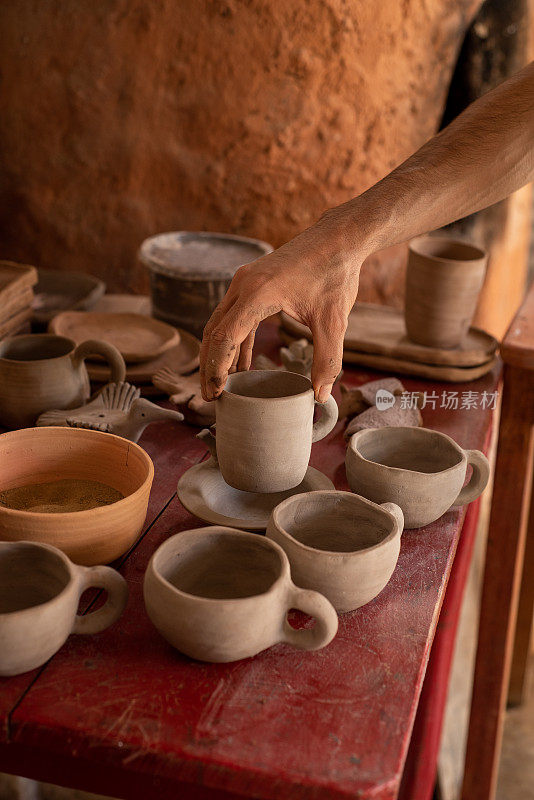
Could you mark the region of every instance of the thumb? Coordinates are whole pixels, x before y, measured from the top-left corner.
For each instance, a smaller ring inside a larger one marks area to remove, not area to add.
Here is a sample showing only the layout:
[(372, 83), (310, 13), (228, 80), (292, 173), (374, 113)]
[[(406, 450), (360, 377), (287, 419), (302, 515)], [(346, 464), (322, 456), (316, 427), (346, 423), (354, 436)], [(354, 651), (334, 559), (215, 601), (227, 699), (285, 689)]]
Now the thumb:
[(331, 318), (327, 323), (314, 322), (311, 326), (314, 348), (311, 378), (314, 389), (316, 401), (325, 403), (331, 392), (335, 380), (341, 371), (342, 365), (344, 334), (347, 326), (347, 320), (340, 316)]

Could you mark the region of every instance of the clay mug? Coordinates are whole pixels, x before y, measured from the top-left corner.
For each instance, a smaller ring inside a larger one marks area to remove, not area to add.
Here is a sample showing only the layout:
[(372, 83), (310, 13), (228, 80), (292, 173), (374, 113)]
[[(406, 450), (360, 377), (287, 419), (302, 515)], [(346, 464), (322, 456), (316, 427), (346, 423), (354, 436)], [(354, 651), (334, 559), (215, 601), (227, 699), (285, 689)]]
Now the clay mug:
[(126, 373), (124, 359), (115, 347), (102, 341), (89, 340), (77, 345), (69, 338), (50, 334), (29, 334), (10, 338), (0, 343), (0, 423), (10, 428), (31, 427), (42, 413), (51, 409), (65, 409), (81, 405), (90, 396), (90, 384), (84, 361), (88, 356), (102, 355), (110, 365), (113, 381), (123, 381)]
[[(336, 634), (338, 623), (336, 612), (328, 600), (317, 592), (296, 587), (291, 581), (289, 563), (283, 550), (275, 543), (255, 534), (218, 526), (180, 532), (164, 542), (153, 555), (145, 574), (144, 595), (147, 613), (162, 636), (175, 648), (193, 658), (210, 662), (229, 662), (250, 657), (278, 643), (286, 643), (303, 650), (314, 650), (326, 646)], [(293, 608), (299, 609), (315, 618), (316, 623), (312, 629), (294, 630), (287, 621), (287, 612)]]
[[(125, 580), (113, 569), (103, 566), (87, 568), (75, 565), (58, 549), (49, 545), (22, 541), (16, 543), (0, 541), (0, 676), (13, 676), (41, 666), (58, 651), (71, 633), (94, 634), (106, 629), (119, 618), (127, 602), (128, 590)], [(83, 616), (77, 615), (78, 603), (83, 592), (92, 586), (107, 590), (107, 600), (101, 608)]]
[(318, 590), (331, 602), (338, 612), (348, 612), (367, 604), (381, 592), (389, 581), (397, 563), (404, 520), (402, 512), (398, 505), (391, 503), (376, 504), (357, 495), (342, 491), (317, 491), (295, 495), (281, 502), (272, 512), (266, 534), (268, 538), (278, 543), (286, 553), (290, 562), (292, 579), (300, 587)]
[(474, 315), (486, 272), (487, 254), (481, 249), (470, 244), (443, 237), (426, 236), (410, 241), (406, 280), (405, 320), (408, 337), (414, 342), (425, 346), (449, 349), (459, 346), (467, 333)]
[[(416, 528), (424, 526), (437, 519), (453, 506), (462, 506), (478, 498), (488, 483), (490, 468), (487, 458), (479, 450), (464, 450), (451, 438), (443, 433), (423, 428), (392, 427), (367, 429), (355, 433), (349, 441), (346, 456), (346, 470), (348, 482), (352, 491), (376, 503), (392, 502), (398, 504), (403, 511), (406, 529)], [(472, 475), (467, 485), (463, 486), (469, 464), (472, 468)]]
[[(216, 454), (221, 473), (226, 483), (234, 488), (249, 492), (272, 493), (292, 489), (302, 482), (309, 464), (312, 443), (324, 438), (335, 426), (338, 415), (337, 404), (331, 395), (324, 405), (316, 403), (311, 382), (307, 377), (289, 372), (269, 370), (253, 370), (246, 372), (238, 372), (229, 376), (224, 390), (216, 402)], [(313, 424), (314, 409), (316, 405), (321, 409), (321, 418)]]

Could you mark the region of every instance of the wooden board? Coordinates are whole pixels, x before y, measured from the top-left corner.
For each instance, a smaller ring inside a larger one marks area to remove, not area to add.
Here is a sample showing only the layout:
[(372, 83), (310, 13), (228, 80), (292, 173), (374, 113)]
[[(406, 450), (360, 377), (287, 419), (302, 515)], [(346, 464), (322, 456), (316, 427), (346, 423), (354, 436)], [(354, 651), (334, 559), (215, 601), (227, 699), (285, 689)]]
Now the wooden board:
[[(407, 338), (403, 312), (386, 306), (358, 302), (350, 315), (344, 343), (345, 350), (377, 354), (404, 361), (458, 367), (477, 366), (490, 360), (498, 350), (498, 341), (478, 328), (470, 328), (464, 341), (460, 347), (450, 350), (427, 347), (412, 342)], [(309, 328), (281, 312), (281, 322), (284, 329), (296, 338), (312, 338)]]
[(35, 267), (4, 260), (0, 260), (0, 316), (2, 313), (2, 309), (7, 308), (9, 303), (16, 297), (26, 290), (31, 289), (37, 282), (37, 271)]
[[(151, 383), (153, 373), (166, 366), (179, 374), (188, 374), (199, 367), (200, 342), (193, 335), (181, 329), (177, 329), (180, 336), (180, 343), (157, 358), (146, 362), (126, 365), (126, 380), (135, 383)], [(87, 361), (86, 364), (90, 379), (99, 382), (106, 382), (110, 380), (110, 371), (106, 365)]]
[(104, 341), (116, 347), (128, 364), (143, 363), (155, 359), (179, 344), (180, 334), (176, 328), (146, 315), (130, 313), (68, 311), (59, 314), (52, 319), (49, 325), (50, 332), (72, 339), (78, 344), (91, 339)]
[[(471, 367), (458, 367), (429, 364), (376, 354), (344, 350), (343, 362), (347, 364), (357, 364), (374, 369), (396, 374), (410, 375), (427, 379), (456, 383), (473, 381), (491, 372), (498, 362), (498, 356), (493, 356), (485, 363)], [(296, 341), (292, 335), (288, 335), (284, 330), (280, 329), (281, 340), (286, 344)]]

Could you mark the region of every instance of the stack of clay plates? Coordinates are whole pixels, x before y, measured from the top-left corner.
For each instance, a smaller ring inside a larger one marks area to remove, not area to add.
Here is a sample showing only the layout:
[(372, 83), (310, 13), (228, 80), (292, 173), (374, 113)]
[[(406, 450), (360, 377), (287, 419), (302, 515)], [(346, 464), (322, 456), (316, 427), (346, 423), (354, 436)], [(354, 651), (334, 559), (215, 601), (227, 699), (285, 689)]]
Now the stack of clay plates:
[(37, 282), (37, 271), (34, 267), (7, 261), (0, 261), (0, 339), (20, 333), (28, 324), (32, 315), (32, 304), (34, 297), (33, 287)]
[[(78, 344), (86, 340), (95, 339), (114, 345), (122, 355), (126, 363), (126, 380), (141, 386), (142, 393), (151, 393), (154, 389), (151, 380), (154, 373), (165, 367), (181, 375), (191, 372), (198, 367), (199, 362), (200, 342), (190, 334), (144, 314), (123, 312), (92, 312), (71, 311), (58, 314), (49, 324), (49, 332), (68, 337)], [(108, 366), (102, 361), (94, 359), (85, 361), (91, 381), (105, 383), (111, 378)]]
[[(460, 347), (450, 350), (427, 347), (413, 343), (407, 338), (403, 312), (389, 307), (358, 302), (350, 314), (344, 342), (344, 361), (384, 371), (417, 376), (440, 381), (459, 382), (471, 381), (489, 372), (496, 363), (497, 340), (482, 330), (471, 327)], [(285, 343), (300, 338), (312, 339), (310, 329), (281, 312), (281, 333)]]

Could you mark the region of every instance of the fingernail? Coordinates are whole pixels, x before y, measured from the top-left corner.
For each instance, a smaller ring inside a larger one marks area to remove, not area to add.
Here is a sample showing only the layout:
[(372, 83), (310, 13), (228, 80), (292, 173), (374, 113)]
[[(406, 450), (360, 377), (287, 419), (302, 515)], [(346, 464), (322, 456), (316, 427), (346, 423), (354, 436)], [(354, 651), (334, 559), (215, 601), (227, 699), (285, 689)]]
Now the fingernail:
[(330, 395), (332, 390), (333, 384), (326, 384), (321, 386), (316, 394), (316, 398), (319, 403), (325, 403)]

